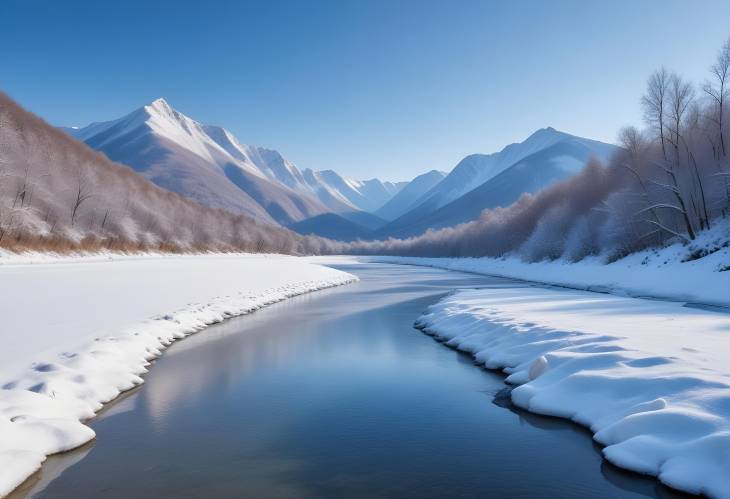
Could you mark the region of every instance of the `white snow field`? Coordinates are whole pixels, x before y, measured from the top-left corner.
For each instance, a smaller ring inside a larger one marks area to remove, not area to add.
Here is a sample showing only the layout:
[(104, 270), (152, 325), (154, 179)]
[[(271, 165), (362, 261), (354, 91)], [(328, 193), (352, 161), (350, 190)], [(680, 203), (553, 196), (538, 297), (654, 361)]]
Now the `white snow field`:
[(622, 468), (656, 476), (665, 484), (683, 491), (730, 499), (730, 314), (687, 307), (681, 303), (623, 297), (582, 291), (525, 287), (457, 291), (434, 305), (417, 321), (417, 326), (454, 347), (472, 354), (478, 363), (508, 373), (507, 382), (518, 386), (510, 392), (514, 404), (532, 412), (570, 419), (591, 429), (596, 441), (604, 445), (604, 457)]
[(201, 256), (130, 257), (102, 260), (98, 258), (61, 259), (48, 263), (23, 263), (23, 258), (0, 257), (0, 314), (4, 322), (0, 334), (0, 497), (5, 496), (37, 470), (48, 455), (74, 448), (94, 438), (94, 431), (83, 423), (107, 402), (140, 383), (150, 361), (172, 342), (229, 317), (249, 313), (261, 307), (299, 294), (356, 281), (355, 276), (293, 257), (266, 255), (207, 255)]

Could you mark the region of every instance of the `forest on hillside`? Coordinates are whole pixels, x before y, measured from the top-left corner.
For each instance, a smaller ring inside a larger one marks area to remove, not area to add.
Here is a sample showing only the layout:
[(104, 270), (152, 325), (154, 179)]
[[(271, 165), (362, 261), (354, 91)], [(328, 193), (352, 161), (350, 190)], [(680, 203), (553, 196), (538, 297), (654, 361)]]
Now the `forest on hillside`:
[(106, 156), (93, 150), (23, 109), (5, 94), (0, 93), (0, 247), (15, 250), (44, 250), (65, 251), (74, 250), (151, 251), (234, 251), (300, 254), (321, 252), (327, 242), (318, 238), (298, 235), (280, 227), (261, 224), (246, 216), (206, 207), (156, 186), (125, 166), (111, 162)]

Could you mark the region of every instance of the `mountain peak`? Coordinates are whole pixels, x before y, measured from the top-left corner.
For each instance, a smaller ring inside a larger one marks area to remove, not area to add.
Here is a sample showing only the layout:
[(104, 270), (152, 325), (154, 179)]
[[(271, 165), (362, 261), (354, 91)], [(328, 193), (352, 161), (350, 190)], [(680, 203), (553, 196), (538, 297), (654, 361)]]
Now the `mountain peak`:
[(573, 138), (573, 136), (550, 126), (538, 129), (534, 132), (522, 142), (511, 144), (504, 148), (501, 153), (518, 149), (518, 150), (534, 148), (543, 148), (555, 143), (566, 139)]
[(548, 127), (541, 128), (535, 131), (526, 141), (530, 139), (529, 138), (537, 136), (562, 136), (569, 135), (564, 132), (558, 130), (551, 126), (546, 126)]
[(174, 111), (167, 101), (162, 97), (156, 99), (143, 107), (150, 115), (155, 113), (160, 114), (171, 115)]
[(158, 107), (162, 106), (169, 107), (169, 104), (164, 97), (159, 97), (151, 102), (149, 105), (154, 107)]

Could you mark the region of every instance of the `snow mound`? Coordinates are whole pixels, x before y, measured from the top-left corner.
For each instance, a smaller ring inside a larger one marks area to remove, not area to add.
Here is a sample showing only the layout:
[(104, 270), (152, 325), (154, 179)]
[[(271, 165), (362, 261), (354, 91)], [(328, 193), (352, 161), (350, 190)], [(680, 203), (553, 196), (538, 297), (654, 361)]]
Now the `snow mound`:
[[(231, 317), (250, 313), (262, 307), (305, 293), (357, 281), (355, 276), (332, 269), (309, 264), (297, 258), (249, 255), (236, 257), (125, 258), (108, 262), (82, 258), (62, 264), (7, 265), (2, 268), (5, 286), (15, 286), (18, 276), (31, 288), (45, 282), (47, 292), (44, 297), (33, 291), (36, 303), (12, 303), (25, 300), (23, 291), (6, 289), (9, 306), (19, 310), (34, 305), (43, 330), (36, 331), (32, 353), (22, 346), (23, 334), (13, 334), (13, 320), (0, 335), (0, 359), (6, 366), (20, 360), (27, 367), (15, 376), (7, 376), (5, 368), (0, 379), (0, 498), (8, 494), (39, 468), (48, 455), (73, 449), (95, 438), (95, 432), (83, 423), (121, 393), (141, 384), (150, 362), (175, 341)], [(179, 309), (139, 322), (125, 322), (130, 317), (122, 305), (142, 306), (142, 299), (148, 308), (178, 303)], [(111, 291), (104, 297), (93, 288), (94, 279), (85, 280), (84, 271), (97, 276)], [(102, 329), (108, 333), (86, 338), (84, 328), (111, 322), (118, 325)], [(90, 315), (90, 323), (69, 323), (63, 313), (74, 306), (67, 316)], [(61, 301), (57, 315), (48, 312), (51, 303)], [(68, 348), (58, 354), (59, 336)], [(213, 288), (228, 294), (211, 296)], [(204, 301), (188, 301), (192, 295)], [(187, 289), (179, 289), (182, 282), (187, 282)], [(21, 359), (7, 358), (14, 355)]]
[(675, 303), (575, 291), (522, 287), (458, 291), (431, 306), (415, 325), (458, 349), (471, 353), (478, 362), (491, 369), (501, 369), (508, 375), (507, 382), (518, 386), (511, 391), (512, 403), (531, 412), (570, 419), (591, 429), (607, 460), (623, 468), (655, 476), (667, 485), (687, 492), (730, 499), (730, 366), (727, 361), (730, 350), (730, 315)]

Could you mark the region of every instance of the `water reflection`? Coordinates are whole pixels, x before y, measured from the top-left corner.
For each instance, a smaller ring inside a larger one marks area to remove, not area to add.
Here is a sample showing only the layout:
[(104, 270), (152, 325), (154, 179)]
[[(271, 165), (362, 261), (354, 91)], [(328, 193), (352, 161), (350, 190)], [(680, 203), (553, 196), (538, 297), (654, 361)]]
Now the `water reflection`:
[(361, 283), (293, 299), (210, 329), (172, 346), (156, 363), (142, 389), (128, 396), (126, 410), (105, 412), (92, 424), (99, 437), (86, 458), (76, 452), (52, 459), (64, 464), (65, 471), (54, 481), (37, 485), (30, 494), (39, 497), (167, 497), (186, 498), (237, 497), (374, 497), (649, 497), (670, 494), (651, 480), (620, 472), (605, 464), (587, 432), (567, 422), (520, 412), (509, 404), (502, 376), (476, 367), (468, 356), (451, 350), (411, 327), (413, 321), (425, 308), (454, 287), (523, 285), (497, 279), (425, 269), (371, 264), (348, 268), (362, 277)]

